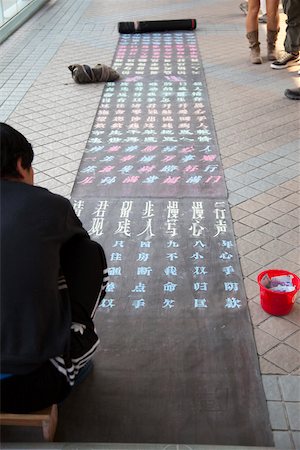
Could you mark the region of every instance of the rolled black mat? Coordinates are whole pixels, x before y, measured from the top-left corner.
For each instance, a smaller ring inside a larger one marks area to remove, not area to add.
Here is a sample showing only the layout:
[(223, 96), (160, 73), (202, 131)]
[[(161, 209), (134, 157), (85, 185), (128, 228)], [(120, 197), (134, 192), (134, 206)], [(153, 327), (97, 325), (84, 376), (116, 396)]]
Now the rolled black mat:
[(196, 19), (184, 19), (182, 20), (171, 20), (149, 21), (123, 22), (118, 22), (118, 27), (119, 33), (124, 34), (140, 33), (155, 32), (172, 31), (177, 30), (194, 30), (197, 25)]

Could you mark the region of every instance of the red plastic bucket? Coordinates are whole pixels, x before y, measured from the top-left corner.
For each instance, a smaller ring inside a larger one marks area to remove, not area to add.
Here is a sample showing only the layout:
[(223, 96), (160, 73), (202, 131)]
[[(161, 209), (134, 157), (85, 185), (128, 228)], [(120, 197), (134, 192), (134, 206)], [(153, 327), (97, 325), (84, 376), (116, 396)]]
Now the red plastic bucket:
[[(260, 289), (260, 295), (261, 305), (264, 310), (268, 313), (273, 315), (280, 316), (288, 314), (291, 310), (296, 300), (297, 293), (300, 288), (300, 279), (294, 274), (290, 272), (283, 270), (275, 269), (273, 270), (267, 270), (262, 272), (258, 275), (257, 279)], [(295, 287), (295, 290), (291, 292), (275, 292), (267, 288), (261, 284), (261, 279), (267, 274), (270, 278), (282, 275), (292, 275), (292, 282)]]

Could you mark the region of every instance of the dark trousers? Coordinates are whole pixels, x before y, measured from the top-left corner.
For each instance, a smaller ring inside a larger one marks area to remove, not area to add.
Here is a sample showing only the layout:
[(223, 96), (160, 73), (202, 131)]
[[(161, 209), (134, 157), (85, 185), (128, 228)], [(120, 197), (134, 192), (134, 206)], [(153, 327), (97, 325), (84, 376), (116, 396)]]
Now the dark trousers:
[(60, 290), (62, 296), (68, 296), (70, 302), (72, 314), (72, 327), (70, 331), (70, 338), (68, 347), (64, 355), (57, 355), (50, 361), (46, 361), (37, 369), (32, 372), (23, 375), (14, 375), (1, 381), (1, 411), (16, 413), (24, 413), (39, 410), (63, 401), (71, 391), (72, 384), (76, 383), (76, 376), (79, 372), (92, 357), (98, 342), (98, 337), (94, 327), (93, 318), (99, 304), (104, 297), (107, 280), (107, 268), (105, 255), (103, 249), (98, 243), (85, 239), (71, 241), (61, 249), (61, 267), (68, 286)]
[(297, 53), (300, 49), (300, 4), (299, 0), (283, 0), (283, 7), (284, 11), (287, 16), (287, 20), (286, 37), (284, 43), (284, 47), (286, 52), (291, 53)]

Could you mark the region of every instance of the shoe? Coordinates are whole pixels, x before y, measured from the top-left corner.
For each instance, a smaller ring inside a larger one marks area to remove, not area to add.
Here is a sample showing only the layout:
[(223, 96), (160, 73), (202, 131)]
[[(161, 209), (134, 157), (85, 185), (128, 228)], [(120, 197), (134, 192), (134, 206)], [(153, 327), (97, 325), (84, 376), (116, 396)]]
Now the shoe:
[(297, 89), (286, 89), (284, 93), (285, 96), (290, 99), (295, 100), (300, 100), (300, 88), (295, 88)]
[(246, 36), (249, 42), (250, 46), (249, 45), (250, 51), (250, 62), (253, 64), (260, 64), (262, 63), (262, 59), (260, 55), (260, 43), (258, 40), (258, 30), (255, 30), (247, 33)]
[(258, 21), (259, 23), (263, 23), (266, 24), (267, 22), (267, 14), (261, 14), (263, 15), (259, 16)]
[(242, 3), (241, 1), (239, 8), (240, 6), (241, 11), (246, 15), (247, 15), (248, 9), (248, 3), (247, 1), (243, 1)]
[(282, 69), (286, 68), (295, 64), (299, 61), (299, 53), (296, 54), (292, 53), (283, 52), (282, 56), (271, 64), (270, 67), (274, 69)]

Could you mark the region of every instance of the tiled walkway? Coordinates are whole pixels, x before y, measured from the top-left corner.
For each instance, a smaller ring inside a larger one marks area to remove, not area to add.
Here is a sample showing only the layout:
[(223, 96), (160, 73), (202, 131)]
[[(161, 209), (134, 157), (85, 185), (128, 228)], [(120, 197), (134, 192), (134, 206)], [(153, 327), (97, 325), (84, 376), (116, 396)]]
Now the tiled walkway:
[[(20, 130), (32, 142), (35, 152), (36, 183), (69, 197), (102, 92), (103, 85), (75, 85), (66, 66), (73, 63), (111, 63), (118, 39), (117, 22), (137, 19), (196, 18), (198, 22), (197, 34), (229, 193), (229, 200), (257, 347), (274, 436), (277, 449), (300, 449), (300, 304), (298, 299), (290, 315), (282, 317), (270, 316), (261, 309), (256, 277), (259, 272), (267, 268), (284, 268), (300, 275), (299, 264), (299, 103), (283, 97), (283, 90), (300, 84), (296, 67), (280, 71), (271, 70), (267, 62), (259, 66), (250, 65), (244, 27), (244, 18), (238, 7), (239, 2), (231, 0), (154, 0), (150, 3), (143, 0), (120, 0), (113, 2), (98, 2), (94, 0), (52, 0), (1, 46), (0, 98), (1, 102), (0, 120), (5, 121)], [(263, 55), (266, 50), (265, 25), (260, 25)], [(285, 25), (283, 13), (278, 47), (282, 47)]]

